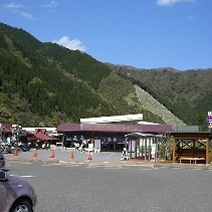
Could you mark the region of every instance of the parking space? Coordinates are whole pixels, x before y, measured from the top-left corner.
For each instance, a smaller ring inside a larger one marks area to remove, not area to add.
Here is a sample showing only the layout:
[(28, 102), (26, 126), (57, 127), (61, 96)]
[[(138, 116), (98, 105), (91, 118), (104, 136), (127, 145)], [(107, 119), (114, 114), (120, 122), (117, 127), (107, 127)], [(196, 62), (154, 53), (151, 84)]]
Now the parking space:
[(15, 164), (8, 167), (11, 169), (10, 173), (29, 182), (34, 188), (38, 198), (38, 202), (36, 211), (86, 211), (98, 212), (101, 211), (125, 212), (132, 211), (148, 211), (152, 212), (181, 211), (193, 212), (202, 211), (210, 211), (211, 205), (210, 197), (211, 189), (211, 173), (206, 171), (175, 169), (164, 169), (158, 170), (131, 167), (125, 168), (90, 168), (81, 166), (77, 167), (49, 166), (40, 166), (36, 164), (28, 166), (19, 164)]

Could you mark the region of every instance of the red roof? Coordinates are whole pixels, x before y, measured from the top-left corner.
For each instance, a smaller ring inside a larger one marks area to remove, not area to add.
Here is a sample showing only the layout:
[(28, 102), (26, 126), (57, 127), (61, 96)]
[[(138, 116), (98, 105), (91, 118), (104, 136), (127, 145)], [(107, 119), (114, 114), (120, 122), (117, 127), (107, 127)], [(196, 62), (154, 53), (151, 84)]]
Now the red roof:
[(76, 131), (80, 131), (81, 129), (80, 128), (80, 124), (74, 123), (64, 123), (60, 124), (57, 128), (58, 133), (59, 132), (63, 132)]
[(1, 131), (7, 133), (13, 132), (12, 131), (12, 126), (10, 124), (6, 123), (1, 123)]
[(27, 133), (27, 139), (32, 141), (32, 140), (47, 141), (53, 140), (57, 140), (56, 138), (49, 136), (46, 134), (45, 133), (46, 130), (42, 129), (36, 129), (36, 130), (35, 134), (29, 133)]
[(31, 133), (27, 133), (27, 140), (32, 141), (38, 140), (37, 137), (33, 136), (35, 135)]
[(146, 125), (138, 124), (86, 124), (68, 123), (62, 123), (57, 127), (57, 131), (60, 132), (106, 132), (130, 133), (133, 132), (154, 133), (162, 133), (173, 132), (173, 127), (170, 125), (150, 125), (144, 124)]
[(34, 135), (37, 141), (38, 140), (42, 141), (47, 140), (45, 141), (53, 140), (57, 140), (53, 137), (51, 137), (41, 132), (38, 132), (35, 134)]

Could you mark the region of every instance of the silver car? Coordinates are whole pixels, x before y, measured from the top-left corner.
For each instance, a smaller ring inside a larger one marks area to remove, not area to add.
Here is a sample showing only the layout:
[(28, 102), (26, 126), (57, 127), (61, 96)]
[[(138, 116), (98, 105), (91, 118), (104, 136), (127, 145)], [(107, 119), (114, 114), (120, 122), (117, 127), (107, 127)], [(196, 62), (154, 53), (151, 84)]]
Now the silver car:
[(0, 169), (0, 212), (33, 212), (35, 208), (35, 206), (37, 202), (37, 198), (35, 194), (33, 189), (30, 184), (18, 178), (9, 175), (2, 169)]

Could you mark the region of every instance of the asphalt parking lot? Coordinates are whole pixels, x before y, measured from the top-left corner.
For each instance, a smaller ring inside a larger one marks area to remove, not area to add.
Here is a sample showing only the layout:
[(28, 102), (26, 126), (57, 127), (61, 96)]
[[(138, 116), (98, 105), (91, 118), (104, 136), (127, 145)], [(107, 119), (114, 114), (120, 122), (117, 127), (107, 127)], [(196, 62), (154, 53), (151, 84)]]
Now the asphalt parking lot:
[(35, 212), (50, 212), (54, 211), (63, 212), (127, 212), (131, 211), (140, 212), (146, 211), (151, 212), (176, 212), (183, 211), (190, 212), (211, 211), (211, 192), (212, 188), (211, 179), (211, 170), (184, 169), (176, 168), (166, 168), (154, 169), (150, 167), (141, 166), (106, 167), (84, 166), (76, 166), (64, 164), (60, 165), (53, 163), (46, 164), (30, 163), (14, 163), (11, 161), (6, 161), (6, 168), (10, 169), (9, 173), (25, 180), (29, 182), (34, 188), (38, 198), (38, 203)]
[[(67, 164), (68, 165), (83, 165), (100, 167), (102, 166), (107, 167), (116, 166), (114, 167), (133, 166), (146, 166), (158, 169), (159, 168), (178, 168), (185, 169), (210, 170), (212, 169), (212, 165), (196, 164), (183, 163), (181, 164), (177, 163), (161, 162), (157, 162), (153, 160), (151, 161), (146, 161), (139, 159), (131, 159), (128, 161), (120, 161), (121, 152), (107, 152), (93, 153), (89, 156), (88, 152), (79, 153), (75, 153), (73, 149), (66, 149), (66, 150), (59, 148), (55, 149), (40, 150), (36, 150), (31, 149), (30, 151), (26, 152), (19, 152), (17, 156), (15, 156), (12, 154), (4, 154), (7, 161), (15, 162), (20, 163), (34, 163), (32, 162), (41, 163), (51, 163), (63, 165)], [(50, 157), (54, 154), (53, 158)]]
[(84, 153), (79, 152), (75, 153), (73, 149), (66, 149), (68, 150), (60, 149), (55, 149), (39, 150), (35, 150), (31, 149), (30, 151), (26, 152), (19, 152), (17, 156), (15, 156), (11, 154), (4, 154), (5, 158), (9, 160), (15, 160), (19, 161), (19, 160), (28, 162), (33, 161), (45, 161), (55, 163), (53, 162), (68, 163), (70, 162), (75, 163), (84, 163), (89, 161), (93, 163), (98, 163), (96, 162), (103, 163), (120, 162), (120, 159), (121, 153), (114, 152), (110, 152), (92, 153), (89, 156), (88, 152), (82, 152)]

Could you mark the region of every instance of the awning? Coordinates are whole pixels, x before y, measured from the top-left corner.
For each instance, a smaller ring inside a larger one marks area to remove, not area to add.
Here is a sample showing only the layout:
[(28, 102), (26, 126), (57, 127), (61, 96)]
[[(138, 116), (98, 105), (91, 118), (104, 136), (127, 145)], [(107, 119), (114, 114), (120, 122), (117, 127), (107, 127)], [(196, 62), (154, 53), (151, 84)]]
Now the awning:
[(37, 140), (44, 141), (44, 140), (48, 141), (53, 140), (58, 140), (56, 138), (52, 137), (49, 136), (41, 132), (39, 132), (33, 135), (35, 136)]
[(49, 136), (46, 134), (45, 134), (40, 131), (34, 134), (30, 133), (27, 133), (27, 138), (29, 141), (33, 141), (37, 140), (42, 141), (46, 141), (57, 140), (56, 138)]

